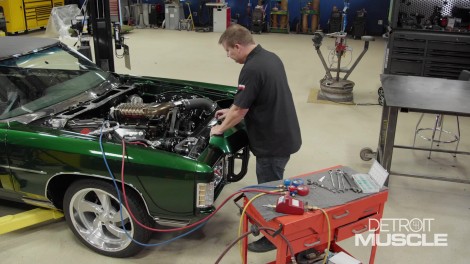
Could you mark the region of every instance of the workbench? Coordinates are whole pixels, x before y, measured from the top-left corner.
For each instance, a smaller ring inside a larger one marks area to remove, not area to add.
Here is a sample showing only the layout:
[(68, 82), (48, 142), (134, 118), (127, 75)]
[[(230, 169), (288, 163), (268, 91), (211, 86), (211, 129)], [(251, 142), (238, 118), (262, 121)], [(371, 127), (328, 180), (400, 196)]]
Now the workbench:
[[(382, 86), (384, 91), (385, 101), (383, 108), (377, 155), (377, 161), (391, 174), (405, 176), (463, 183), (470, 183), (470, 180), (448, 178), (437, 176), (419, 175), (405, 174), (391, 171), (393, 148), (412, 149), (430, 151), (430, 148), (418, 148), (410, 146), (394, 145), (395, 135), (399, 110), (406, 112), (415, 112), (439, 114), (459, 116), (470, 116), (470, 82), (464, 81), (425, 77), (392, 75), (383, 74), (381, 77)], [(470, 155), (469, 152), (434, 149), (431, 151)]]
[[(310, 249), (314, 249), (319, 252), (324, 252), (331, 240), (330, 251), (335, 252), (345, 251), (335, 243), (373, 229), (377, 236), (380, 231), (376, 225), (382, 217), (385, 203), (388, 196), (388, 188), (382, 188), (380, 192), (369, 194), (347, 192), (343, 193), (332, 193), (322, 188), (316, 188), (309, 185), (311, 189), (308, 196), (296, 196), (295, 198), (306, 202), (310, 205), (315, 205), (323, 209), (328, 216), (331, 225), (329, 230), (325, 214), (320, 210), (308, 211), (301, 215), (288, 215), (280, 214), (273, 218), (268, 215), (267, 219), (262, 199), (274, 199), (265, 195), (248, 204), (250, 197), (244, 197), (244, 203), (246, 210), (243, 225), (243, 232), (247, 232), (249, 223), (262, 227), (269, 227), (274, 229), (285, 237), (291, 245), (295, 255)], [(261, 232), (277, 247), (276, 260), (270, 263), (282, 264), (290, 262), (290, 252), (286, 241), (278, 235), (272, 236), (261, 230)], [(328, 177), (328, 170), (342, 169), (351, 173), (351, 169), (343, 166), (337, 166), (298, 176), (292, 178), (306, 180), (317, 180), (324, 176)], [(242, 253), (246, 264), (247, 252), (247, 237), (242, 242)], [(376, 244), (371, 249), (371, 253), (369, 263), (374, 263)], [(321, 200), (330, 200), (334, 206), (326, 207), (321, 206)]]

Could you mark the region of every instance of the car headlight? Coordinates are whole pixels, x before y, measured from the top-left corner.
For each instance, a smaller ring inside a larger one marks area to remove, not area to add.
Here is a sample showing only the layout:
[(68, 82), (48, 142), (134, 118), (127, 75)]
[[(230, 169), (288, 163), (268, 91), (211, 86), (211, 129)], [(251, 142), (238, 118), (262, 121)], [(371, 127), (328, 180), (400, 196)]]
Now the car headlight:
[(197, 183), (197, 191), (196, 208), (206, 208), (212, 206), (214, 199), (215, 193), (215, 189), (225, 178), (227, 174), (227, 170), (228, 170), (226, 158), (227, 157), (223, 156), (217, 161), (213, 167), (214, 177), (213, 181), (209, 183)]
[(214, 182), (209, 182), (211, 183), (198, 183), (197, 186), (197, 193), (196, 206), (199, 208), (204, 208), (212, 206), (212, 205), (214, 201)]
[(223, 179), (224, 180), (227, 175), (228, 168), (227, 166), (226, 157), (224, 156), (217, 161), (213, 167), (214, 177), (214, 185), (217, 187)]

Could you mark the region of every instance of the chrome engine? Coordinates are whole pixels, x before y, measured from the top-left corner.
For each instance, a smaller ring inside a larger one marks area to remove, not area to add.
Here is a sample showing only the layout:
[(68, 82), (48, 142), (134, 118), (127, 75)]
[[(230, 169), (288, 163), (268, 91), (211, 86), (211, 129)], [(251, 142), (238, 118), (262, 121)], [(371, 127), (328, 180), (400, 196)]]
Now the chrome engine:
[(213, 115), (218, 105), (212, 100), (194, 95), (178, 95), (157, 97), (153, 102), (145, 103), (143, 98), (138, 95), (134, 94), (130, 96), (117, 96), (100, 101), (94, 104), (88, 104), (85, 110), (79, 111), (75, 109), (50, 118), (46, 122), (48, 126), (69, 130), (83, 134), (98, 136), (104, 136), (107, 140), (124, 141), (128, 144), (133, 144), (172, 152), (193, 158), (197, 157), (208, 144), (210, 129), (216, 122)]

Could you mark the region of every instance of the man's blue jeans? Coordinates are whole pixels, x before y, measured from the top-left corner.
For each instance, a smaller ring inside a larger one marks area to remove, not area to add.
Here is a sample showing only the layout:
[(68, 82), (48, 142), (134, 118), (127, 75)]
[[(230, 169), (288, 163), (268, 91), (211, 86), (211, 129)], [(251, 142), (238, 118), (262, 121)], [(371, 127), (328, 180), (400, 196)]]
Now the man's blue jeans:
[(256, 159), (256, 172), (258, 181), (258, 185), (259, 184), (267, 182), (272, 181), (282, 180), (285, 168), (286, 165), (290, 158), (290, 156), (286, 156), (284, 157), (262, 157), (264, 158), (258, 157)]

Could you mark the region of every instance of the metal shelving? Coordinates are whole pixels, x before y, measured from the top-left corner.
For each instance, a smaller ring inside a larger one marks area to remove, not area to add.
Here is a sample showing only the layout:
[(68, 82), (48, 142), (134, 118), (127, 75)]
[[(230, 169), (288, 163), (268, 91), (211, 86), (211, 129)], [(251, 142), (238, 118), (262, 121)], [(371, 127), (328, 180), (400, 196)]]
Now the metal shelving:
[[(465, 30), (458, 32), (454, 29), (445, 28), (439, 25), (429, 26), (423, 26), (433, 17), (431, 11), (437, 7), (442, 9), (441, 13), (442, 17), (451, 16), (448, 6), (438, 6), (437, 1), (429, 0), (414, 3), (410, 6), (400, 0), (394, 0), (391, 16), (393, 32), (390, 36), (388, 44), (388, 58), (386, 58), (384, 73), (392, 74), (434, 77), (452, 79), (457, 79), (461, 71), (465, 69), (470, 69), (470, 32)], [(412, 7), (422, 11), (423, 15), (414, 13)], [(414, 21), (416, 17), (421, 17), (422, 21)]]
[(287, 6), (287, 0), (271, 0), (270, 5), (270, 21), (268, 24), (268, 30), (269, 32), (280, 33), (289, 33), (290, 31), (289, 18), (289, 12)]

